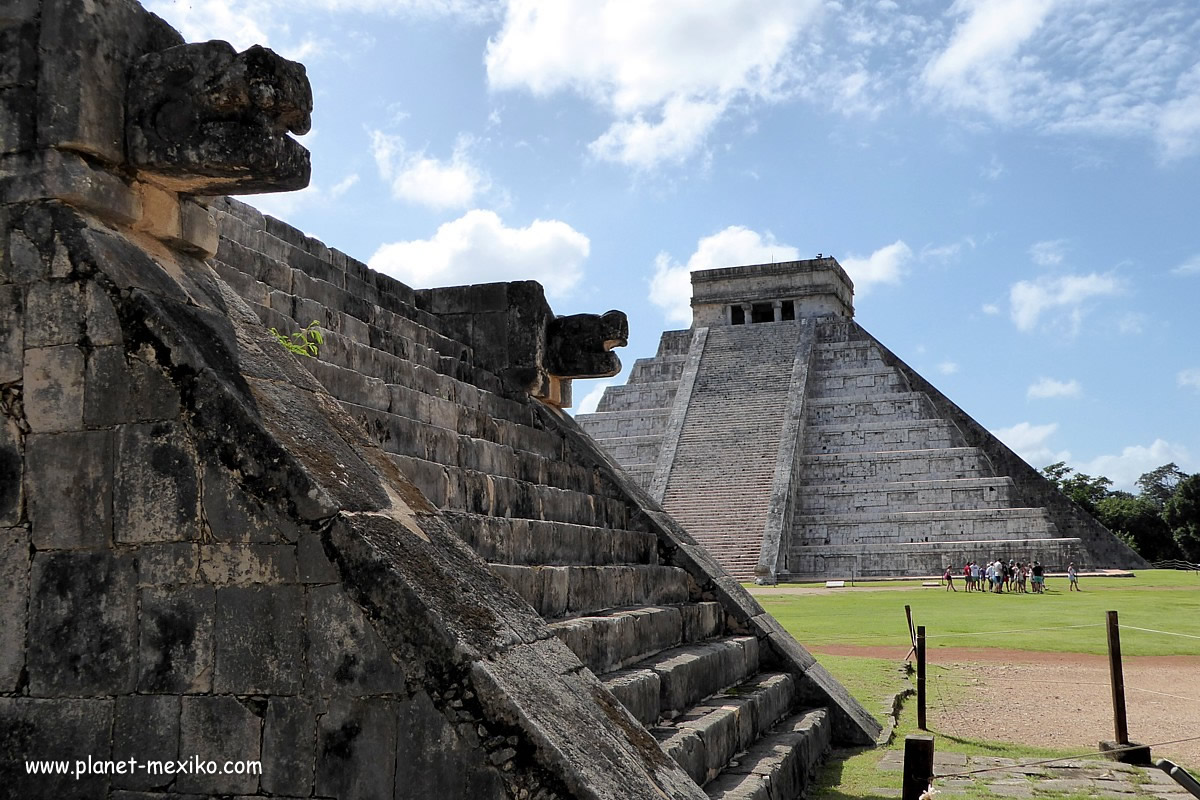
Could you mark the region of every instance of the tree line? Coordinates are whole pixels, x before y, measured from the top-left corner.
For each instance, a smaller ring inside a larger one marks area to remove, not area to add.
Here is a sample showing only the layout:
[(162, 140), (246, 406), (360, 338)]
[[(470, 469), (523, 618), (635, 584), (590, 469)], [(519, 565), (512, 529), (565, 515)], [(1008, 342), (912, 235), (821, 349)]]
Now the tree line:
[(1041, 473), (1070, 499), (1085, 509), (1148, 561), (1179, 559), (1200, 563), (1200, 473), (1188, 475), (1172, 462), (1145, 473), (1136, 482), (1138, 493), (1110, 489), (1113, 481), (1103, 476), (1093, 476), (1077, 471), (1060, 461), (1042, 468)]

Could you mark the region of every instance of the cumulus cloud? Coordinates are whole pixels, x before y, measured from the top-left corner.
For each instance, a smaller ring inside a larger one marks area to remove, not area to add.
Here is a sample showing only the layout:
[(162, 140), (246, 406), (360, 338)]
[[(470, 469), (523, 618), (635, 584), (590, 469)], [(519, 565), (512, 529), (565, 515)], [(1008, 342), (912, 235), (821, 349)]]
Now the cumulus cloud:
[(590, 251), (590, 239), (564, 222), (555, 220), (536, 220), (524, 228), (506, 227), (495, 212), (475, 209), (460, 218), (441, 225), (430, 239), (395, 242), (381, 245), (368, 261), (369, 266), (415, 287), (423, 287), (531, 279), (541, 282), (551, 297), (566, 296), (582, 279), (584, 262)]
[(1036, 468), (1060, 461), (1070, 460), (1070, 453), (1066, 451), (1055, 451), (1048, 442), (1058, 428), (1057, 422), (1038, 425), (1027, 422), (1021, 422), (1010, 427), (992, 430), (993, 434), (1028, 463)]
[(509, 0), (500, 32), (488, 42), (485, 60), (490, 84), (495, 90), (524, 89), (541, 96), (572, 90), (601, 107), (615, 118), (608, 130), (592, 143), (591, 152), (598, 157), (645, 169), (666, 160), (680, 160), (697, 151), (717, 122), (735, 102), (774, 101), (788, 78), (788, 54), (792, 43), (819, 4), (814, 0), (734, 0), (713, 5), (680, 0), (650, 3), (632, 0)]
[(668, 321), (691, 324), (690, 300), (691, 296), (690, 272), (697, 270), (753, 264), (790, 261), (799, 259), (799, 251), (794, 247), (778, 242), (769, 231), (762, 234), (743, 226), (730, 226), (720, 232), (700, 239), (694, 252), (684, 265), (677, 262), (666, 252), (659, 253), (655, 261), (655, 272), (650, 285), (649, 300), (663, 310)]
[(906, 272), (913, 255), (908, 245), (902, 239), (878, 249), (865, 258), (851, 255), (839, 262), (853, 281), (856, 296), (864, 296), (877, 284), (898, 284)]
[(490, 180), (470, 159), (468, 153), (471, 139), (459, 136), (450, 159), (444, 161), (426, 155), (424, 151), (410, 152), (401, 137), (386, 134), (380, 131), (371, 131), (371, 149), (381, 178), (389, 184), (394, 198), (438, 210), (465, 208), (473, 204), (477, 196), (490, 188)]
[(1183, 446), (1157, 438), (1149, 445), (1133, 445), (1124, 447), (1119, 454), (1110, 454), (1098, 456), (1077, 467), (1079, 471), (1095, 476), (1102, 475), (1113, 481), (1113, 488), (1129, 491), (1137, 491), (1135, 482), (1141, 475), (1167, 463), (1173, 462), (1179, 465), (1185, 471), (1193, 471), (1191, 453)]
[(1000, 307), (993, 303), (986, 303), (981, 306), (981, 310), (984, 314), (991, 315), (999, 315), (1001, 311)]
[(1085, 275), (1066, 275), (1054, 277), (1045, 277), (1032, 281), (1019, 281), (1010, 288), (1011, 319), (1020, 331), (1030, 331), (1035, 329), (1042, 318), (1050, 312), (1059, 312), (1072, 334), (1077, 332), (1085, 311), (1085, 303), (1094, 298), (1120, 294), (1124, 289), (1124, 282), (1115, 275), (1093, 273)]
[(1042, 377), (1029, 386), (1027, 390), (1027, 397), (1031, 399), (1037, 399), (1067, 397), (1077, 397), (1081, 395), (1082, 387), (1077, 380), (1060, 381), (1049, 377)]
[(1200, 254), (1197, 254), (1172, 269), (1171, 273), (1178, 276), (1185, 276), (1200, 275)]
[(1193, 389), (1200, 393), (1200, 367), (1182, 369), (1177, 375), (1177, 382), (1180, 387)]
[(1029, 253), (1034, 263), (1043, 266), (1057, 266), (1064, 262), (1066, 239), (1058, 239), (1037, 242), (1030, 246)]
[(959, 370), (959, 366), (956, 362), (950, 361), (943, 361), (937, 365), (937, 368), (940, 373), (946, 375), (951, 375), (957, 373)]

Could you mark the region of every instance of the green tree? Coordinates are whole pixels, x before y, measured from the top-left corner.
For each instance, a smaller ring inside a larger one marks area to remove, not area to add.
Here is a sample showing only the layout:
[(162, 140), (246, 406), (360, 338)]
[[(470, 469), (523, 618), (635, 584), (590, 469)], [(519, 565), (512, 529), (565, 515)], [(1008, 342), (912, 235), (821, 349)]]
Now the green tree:
[(1159, 510), (1163, 509), (1175, 491), (1180, 482), (1187, 478), (1188, 474), (1179, 469), (1175, 462), (1170, 462), (1140, 476), (1136, 483), (1141, 491), (1141, 495), (1154, 504)]
[(1159, 508), (1145, 496), (1135, 496), (1127, 492), (1119, 491), (1111, 493), (1097, 502), (1095, 516), (1107, 528), (1119, 536), (1137, 552), (1149, 561), (1179, 558), (1180, 552), (1170, 529), (1162, 517)]
[(1063, 462), (1057, 462), (1042, 468), (1042, 473), (1064, 494), (1091, 514), (1095, 515), (1098, 502), (1110, 494), (1111, 480), (1103, 476), (1094, 477), (1074, 470)]
[(1200, 561), (1200, 472), (1180, 481), (1162, 510), (1162, 517), (1172, 532), (1175, 541), (1186, 558), (1193, 561)]

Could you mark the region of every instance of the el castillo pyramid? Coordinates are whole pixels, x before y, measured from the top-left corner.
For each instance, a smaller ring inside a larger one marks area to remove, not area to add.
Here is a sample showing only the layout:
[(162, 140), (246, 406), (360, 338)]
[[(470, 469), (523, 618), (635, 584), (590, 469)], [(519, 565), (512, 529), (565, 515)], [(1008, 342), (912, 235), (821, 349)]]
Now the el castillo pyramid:
[(625, 385), (607, 387), (595, 414), (579, 415), (576, 420), (736, 578), (763, 582), (939, 574), (947, 566), (997, 558), (1040, 561), (1053, 570), (1073, 561), (1086, 567), (1145, 568), (1145, 561), (853, 320), (853, 283), (834, 257), (692, 272), (693, 327), (663, 333), (656, 356), (637, 360)]

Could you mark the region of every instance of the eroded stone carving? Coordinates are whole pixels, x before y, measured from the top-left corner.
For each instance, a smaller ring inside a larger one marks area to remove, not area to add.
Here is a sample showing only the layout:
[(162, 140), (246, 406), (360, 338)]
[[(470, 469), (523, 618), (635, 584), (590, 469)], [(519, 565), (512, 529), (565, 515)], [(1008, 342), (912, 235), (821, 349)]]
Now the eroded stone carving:
[(133, 67), (126, 100), (126, 142), (129, 161), (136, 169), (154, 173), (159, 183), (176, 191), (198, 194), (239, 194), (301, 189), (308, 184), (311, 169), (308, 151), (287, 134), (305, 134), (311, 125), (312, 95), (304, 65), (282, 58), (269, 49), (256, 45), (238, 54), (227, 41), (180, 45), (142, 56)]
[(609, 310), (602, 315), (581, 314), (558, 317), (548, 323), (546, 331), (545, 367), (551, 375), (562, 378), (587, 378), (610, 377), (620, 373), (621, 363), (617, 355), (611, 352), (612, 348), (626, 346), (628, 336), (628, 321), (625, 313), (618, 310)]

